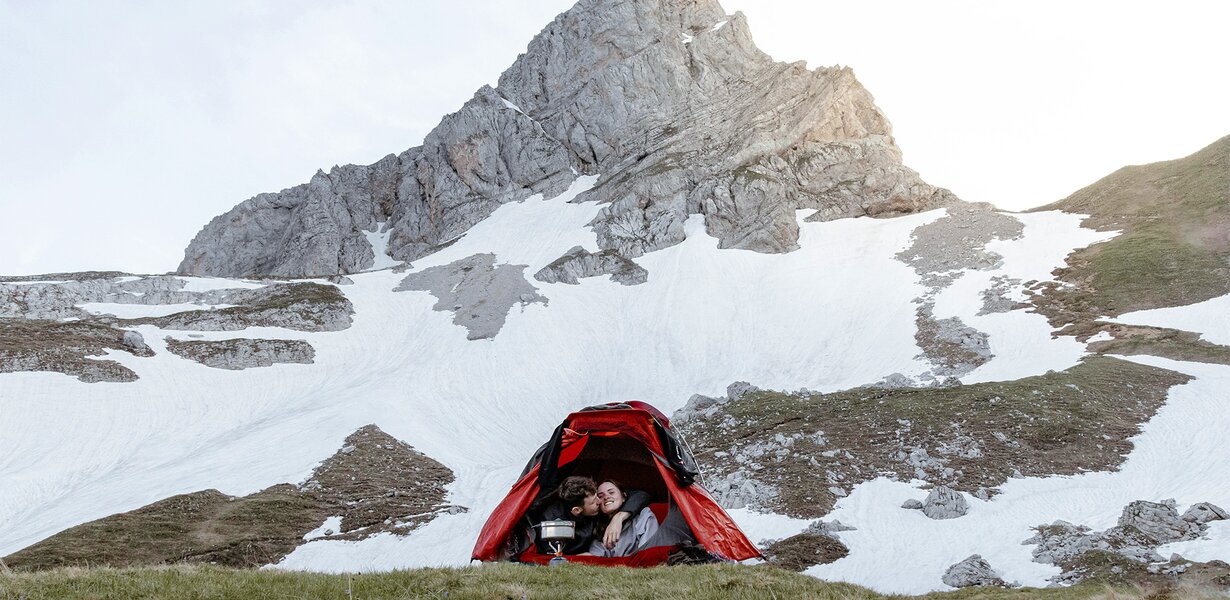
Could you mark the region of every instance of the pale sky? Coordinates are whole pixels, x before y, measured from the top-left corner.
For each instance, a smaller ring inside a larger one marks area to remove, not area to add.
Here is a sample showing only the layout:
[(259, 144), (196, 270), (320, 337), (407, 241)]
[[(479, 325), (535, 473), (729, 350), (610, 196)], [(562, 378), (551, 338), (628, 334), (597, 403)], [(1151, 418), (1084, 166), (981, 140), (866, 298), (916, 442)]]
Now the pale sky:
[[(317, 169), (348, 163), (366, 164), (416, 145), (444, 114), (457, 110), (483, 83), (492, 84), (538, 31), (572, 3), (566, 0), (411, 0), (184, 2), (0, 0), (0, 275), (100, 269), (154, 274), (175, 269), (189, 240), (211, 219), (253, 195), (305, 183)], [(1057, 200), (1122, 166), (1183, 157), (1230, 133), (1230, 70), (1224, 28), (1230, 20), (1230, 3), (1187, 0), (1161, 2), (1041, 0), (1022, 2), (879, 0), (850, 1), (723, 0), (725, 10), (746, 12), (756, 43), (777, 60), (851, 66), (891, 121), (906, 164), (962, 198), (1016, 210)]]

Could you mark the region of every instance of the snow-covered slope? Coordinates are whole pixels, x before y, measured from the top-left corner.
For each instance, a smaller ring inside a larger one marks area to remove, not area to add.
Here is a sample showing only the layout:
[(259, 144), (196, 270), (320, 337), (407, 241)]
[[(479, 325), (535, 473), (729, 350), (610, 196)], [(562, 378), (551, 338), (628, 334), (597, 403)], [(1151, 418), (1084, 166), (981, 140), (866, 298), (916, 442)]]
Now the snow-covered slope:
[[(208, 368), (165, 352), (164, 336), (182, 336), (147, 324), (138, 328), (157, 356), (141, 359), (117, 352), (110, 356), (140, 374), (137, 382), (86, 384), (57, 373), (0, 374), (5, 417), (0, 425), (0, 556), (74, 525), (177, 494), (208, 488), (244, 495), (275, 483), (301, 481), (353, 431), (370, 422), (446, 465), (458, 475), (448, 501), (472, 510), (440, 517), (404, 539), (386, 534), (358, 543), (318, 540), (306, 544), (282, 562), (288, 568), (340, 571), (466, 563), (476, 532), (534, 450), (568, 411), (597, 402), (643, 399), (672, 412), (694, 393), (717, 394), (736, 379), (776, 389), (838, 390), (877, 381), (895, 372), (914, 378), (931, 369), (915, 342), (914, 299), (924, 292), (916, 273), (896, 258), (918, 226), (944, 217), (941, 210), (889, 220), (855, 219), (818, 223), (799, 221), (801, 250), (779, 255), (719, 249), (698, 216), (687, 223), (687, 241), (637, 260), (650, 274), (645, 284), (625, 286), (601, 277), (583, 279), (579, 285), (533, 283), (547, 302), (515, 307), (493, 339), (471, 340), (427, 291), (391, 291), (408, 275), (382, 271), (353, 275), (353, 284), (339, 286), (355, 307), (354, 325), (337, 333), (306, 333), (270, 328), (196, 333), (202, 339), (254, 337), (308, 340), (316, 349), (315, 363), (231, 372)], [(1060, 517), (1100, 524), (1137, 496), (1164, 494), (1184, 501), (1230, 502), (1230, 484), (1188, 469), (1186, 455), (1166, 453), (1171, 439), (1192, 439), (1206, 445), (1191, 457), (1215, 455), (1217, 446), (1195, 414), (1230, 377), (1224, 368), (1165, 363), (1197, 377), (1147, 429), (1123, 474), (1011, 482), (993, 502), (976, 502), (972, 516), (959, 522), (931, 522), (895, 507), (920, 493), (907, 483), (872, 481), (838, 504), (835, 516), (860, 529), (847, 533), (853, 555), (812, 573), (894, 591), (940, 590), (939, 573), (969, 549), (994, 557), (1010, 577), (1037, 584), (1054, 569), (1028, 562), (1028, 548), (1017, 547), (1031, 526)], [(1083, 346), (1068, 338), (1051, 339), (1045, 319), (1019, 310), (978, 316), (979, 294), (995, 276), (1034, 280), (1060, 265), (1068, 251), (1106, 236), (1077, 227), (1078, 217), (1057, 212), (1017, 216), (1026, 224), (1022, 237), (990, 244), (1005, 259), (996, 270), (966, 272), (937, 296), (936, 317), (958, 316), (988, 333), (994, 359), (965, 377), (967, 381), (1011, 379), (1069, 367), (1083, 355)], [(581, 177), (567, 193), (546, 201), (539, 196), (501, 207), (454, 244), (413, 264), (410, 275), (480, 253), (494, 253), (498, 264), (526, 265), (530, 275), (574, 246), (598, 250), (589, 222), (600, 206), (568, 202), (596, 180)], [(807, 522), (735, 512), (754, 540), (800, 531)], [(890, 578), (884, 569), (909, 558), (919, 567)], [(227, 286), (227, 280), (189, 280), (204, 289)], [(944, 551), (917, 557), (942, 539)], [(979, 547), (989, 536), (1001, 541), (997, 549)], [(1220, 467), (1193, 458), (1191, 467)]]

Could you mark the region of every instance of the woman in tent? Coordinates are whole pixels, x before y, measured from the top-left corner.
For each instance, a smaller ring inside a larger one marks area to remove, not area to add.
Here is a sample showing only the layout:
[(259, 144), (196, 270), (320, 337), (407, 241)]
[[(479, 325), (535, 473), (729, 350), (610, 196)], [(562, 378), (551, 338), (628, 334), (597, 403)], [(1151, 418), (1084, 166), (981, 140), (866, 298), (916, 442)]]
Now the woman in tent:
[[(628, 556), (636, 552), (658, 531), (659, 525), (657, 518), (651, 508), (647, 507), (622, 522), (622, 527), (616, 530), (612, 536), (612, 529), (608, 528), (605, 539), (594, 540), (589, 553), (595, 556), (617, 557)], [(600, 512), (610, 520), (617, 518), (627, 500), (627, 496), (619, 483), (612, 480), (605, 480), (597, 487), (597, 494)]]

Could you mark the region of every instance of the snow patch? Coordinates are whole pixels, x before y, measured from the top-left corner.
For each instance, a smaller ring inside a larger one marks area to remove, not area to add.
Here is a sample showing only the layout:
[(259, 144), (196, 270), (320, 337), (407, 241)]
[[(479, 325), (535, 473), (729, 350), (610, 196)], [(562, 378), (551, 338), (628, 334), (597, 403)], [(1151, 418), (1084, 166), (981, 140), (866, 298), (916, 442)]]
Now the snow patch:
[(76, 306), (94, 315), (103, 315), (107, 314), (122, 319), (132, 319), (150, 317), (160, 317), (187, 311), (212, 310), (234, 307), (238, 305), (227, 304), (205, 305), (189, 303), (169, 304), (155, 304), (151, 305), (122, 303), (84, 303)]
[(303, 536), (304, 541), (310, 541), (316, 539), (333, 535), (342, 531), (342, 516), (331, 516), (326, 518), (322, 525)]
[(1109, 321), (1130, 325), (1141, 325), (1176, 329), (1200, 333), (1203, 339), (1213, 344), (1230, 345), (1230, 294), (1191, 305), (1144, 310), (1126, 313)]
[(373, 265), (366, 270), (371, 271), (375, 271), (392, 268), (400, 265), (403, 263), (394, 259), (388, 254), (388, 243), (391, 235), (391, 231), (385, 228), (385, 223), (379, 223), (375, 231), (362, 231), (371, 247), (373, 252), (374, 260)]
[(259, 282), (244, 280), (207, 277), (198, 277), (180, 276), (178, 278), (184, 281), (186, 285), (180, 290), (186, 292), (205, 292), (228, 289), (259, 289), (267, 285)]
[(1097, 342), (1113, 340), (1115, 337), (1108, 332), (1104, 331), (1101, 331), (1096, 334), (1092, 336), (1087, 339), (1086, 343), (1093, 343)]
[(719, 30), (726, 24), (730, 21), (728, 20), (723, 20), (718, 22), (712, 27), (711, 32), (715, 32)]
[(13, 286), (47, 285), (57, 285), (67, 283), (69, 281), (56, 281), (46, 280), (44, 281), (0, 281), (0, 285)]
[(505, 98), (501, 97), (502, 102), (506, 107), (511, 109), (523, 115), (526, 113), (515, 104)]

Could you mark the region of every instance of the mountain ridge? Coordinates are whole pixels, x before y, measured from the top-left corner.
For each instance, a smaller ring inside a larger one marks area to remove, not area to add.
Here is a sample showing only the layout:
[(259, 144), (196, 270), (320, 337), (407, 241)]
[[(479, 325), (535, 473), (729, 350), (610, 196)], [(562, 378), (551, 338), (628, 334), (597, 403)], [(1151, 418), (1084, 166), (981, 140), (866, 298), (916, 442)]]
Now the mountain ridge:
[(743, 14), (726, 15), (715, 0), (667, 0), (644, 2), (585, 0), (559, 16), (540, 33), (501, 76), (496, 89), (485, 85), (457, 111), (445, 116), (420, 145), (367, 166), (348, 165), (317, 173), (309, 183), (254, 197), (208, 223), (188, 247), (177, 271), (182, 274), (240, 276), (325, 276), (360, 272), (376, 262), (364, 232), (387, 234), (389, 255), (397, 261), (410, 262), (457, 238), (500, 205), (538, 194), (549, 197), (564, 191), (576, 176), (602, 173), (605, 179), (582, 200), (606, 205), (593, 224), (601, 247), (629, 259), (681, 242), (687, 215), (704, 214), (708, 231), (726, 247), (785, 253), (797, 247), (793, 210), (816, 209), (816, 219), (903, 214), (956, 202), (951, 193), (924, 183), (902, 163), (887, 120), (848, 68), (807, 70), (802, 63), (777, 63), (755, 47)]

